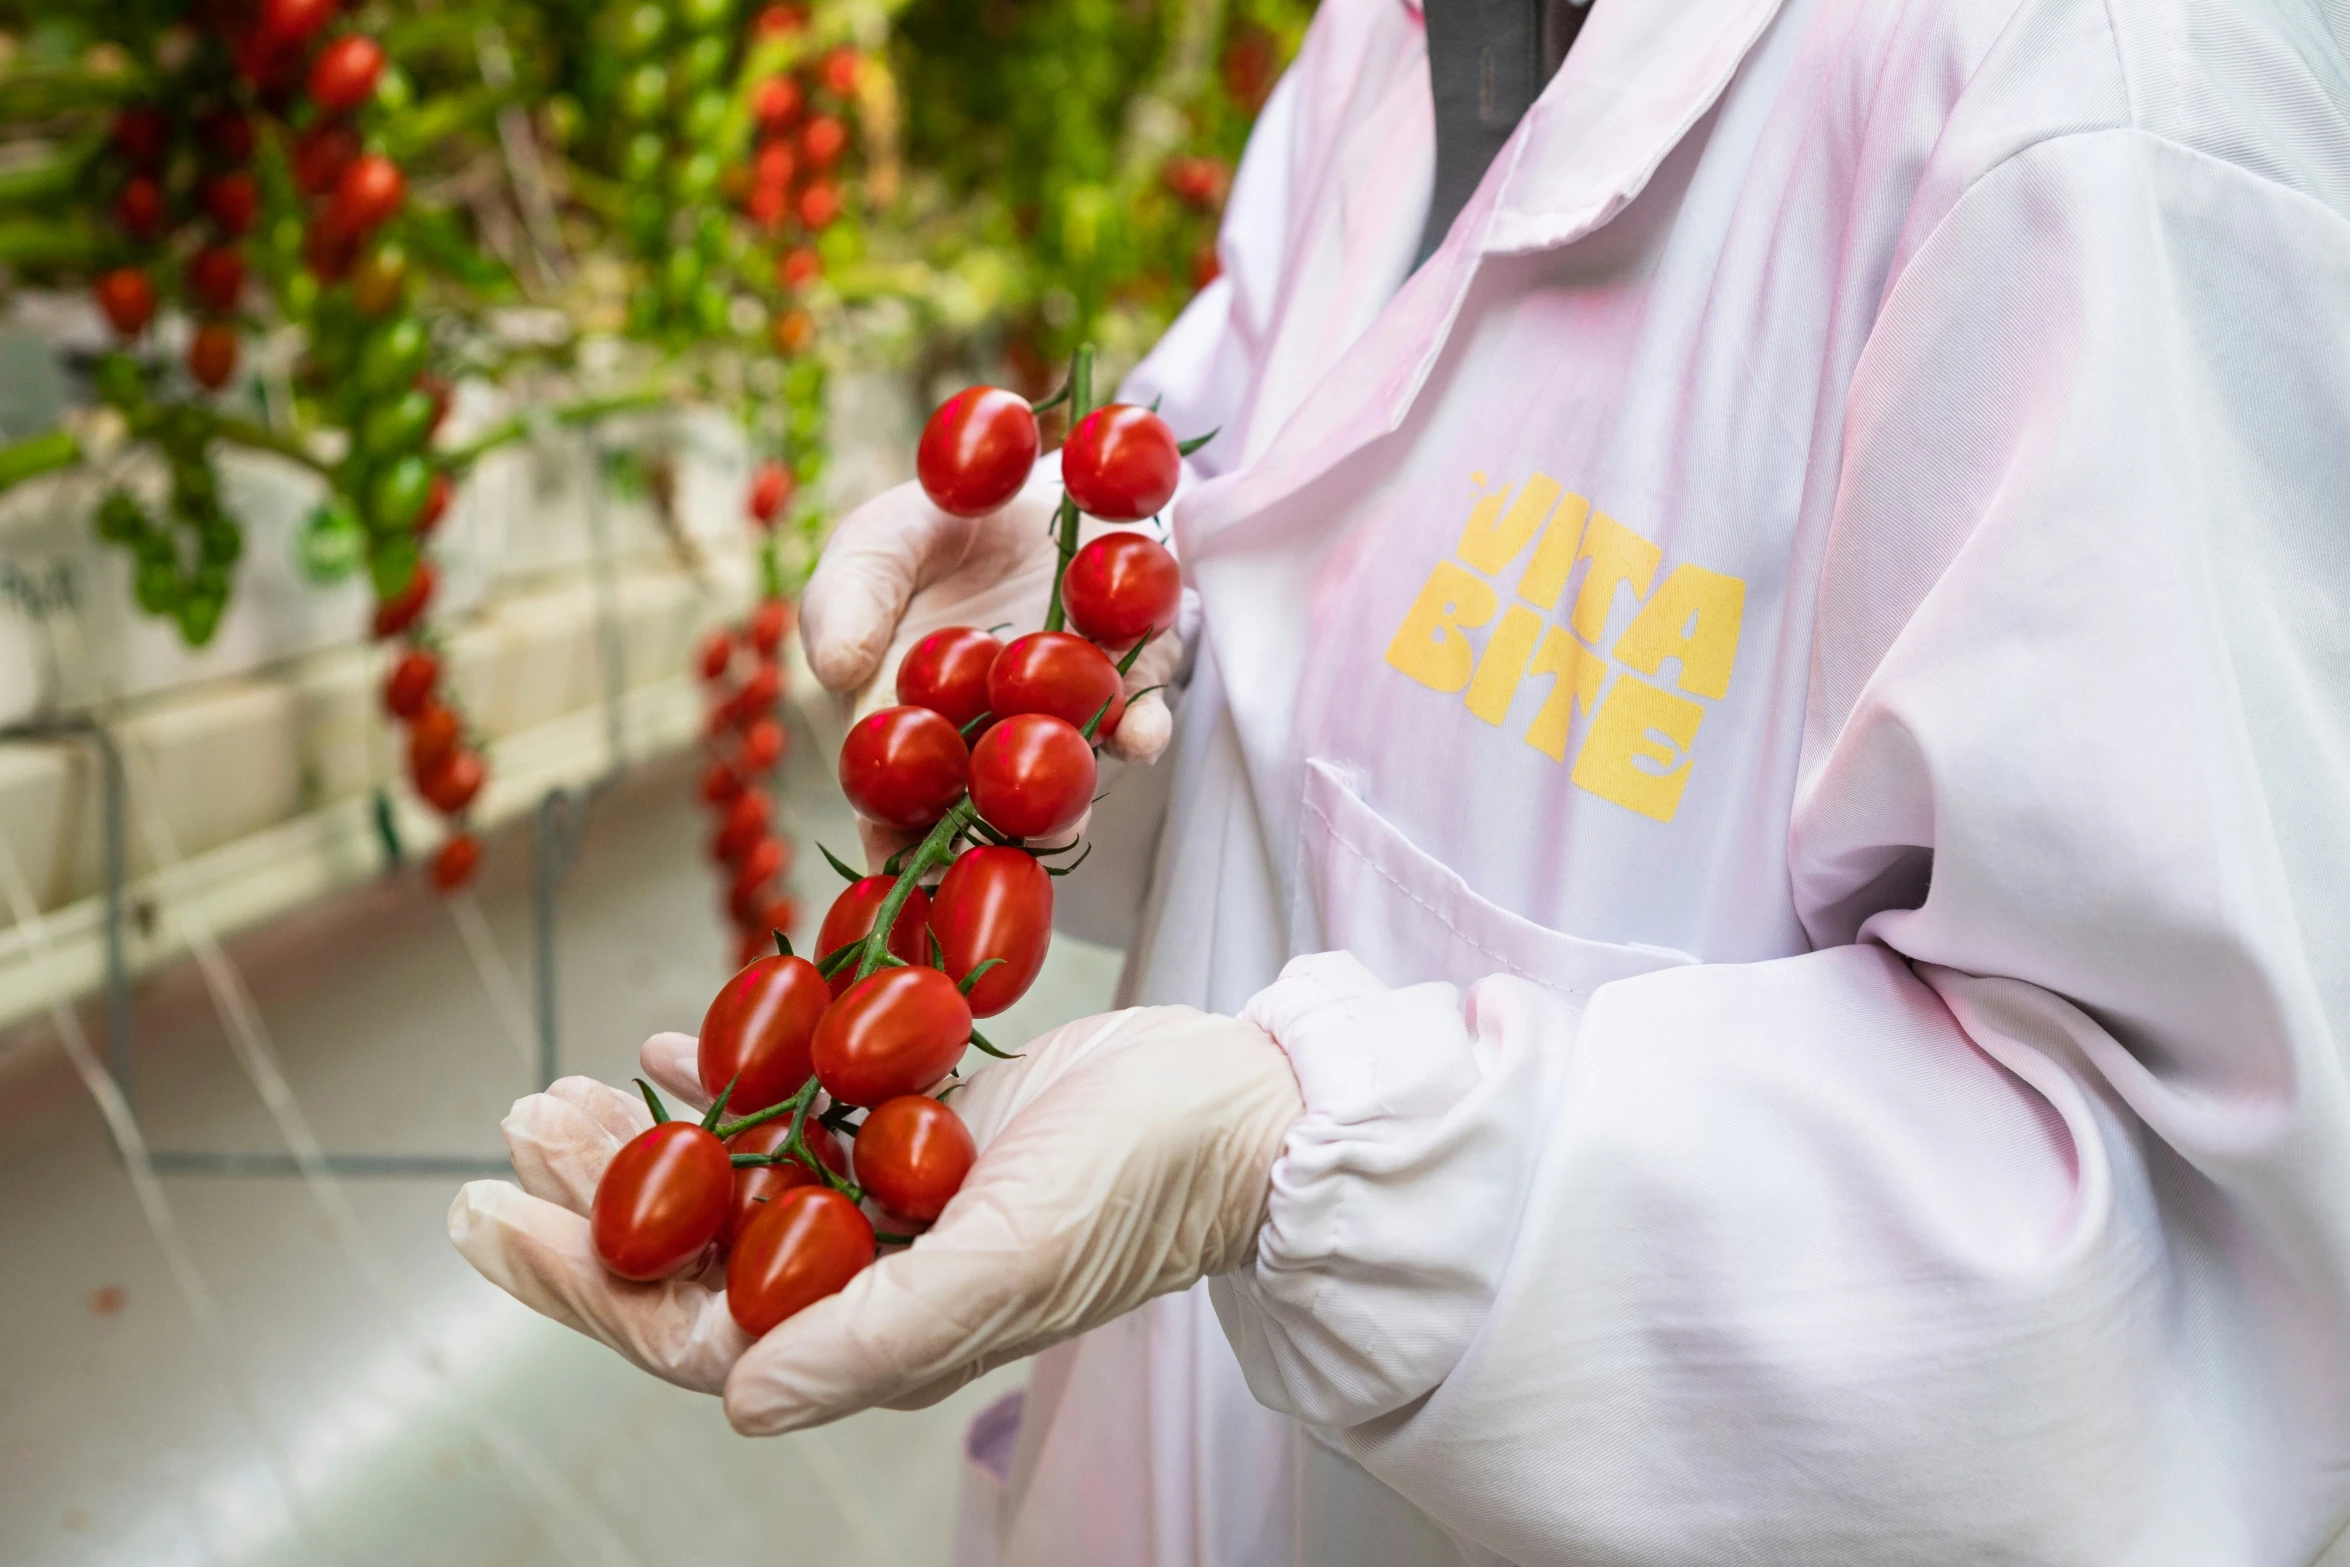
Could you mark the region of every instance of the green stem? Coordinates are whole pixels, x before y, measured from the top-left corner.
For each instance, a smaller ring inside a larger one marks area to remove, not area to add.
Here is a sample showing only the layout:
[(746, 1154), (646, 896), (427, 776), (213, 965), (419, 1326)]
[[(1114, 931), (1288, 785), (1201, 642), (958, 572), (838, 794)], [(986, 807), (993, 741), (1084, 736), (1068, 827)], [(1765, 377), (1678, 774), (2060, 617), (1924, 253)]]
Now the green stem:
[(0, 491), (41, 474), (69, 466), (81, 460), (82, 453), (74, 437), (64, 430), (54, 430), (0, 447)]
[(312, 453), (306, 443), (293, 434), (271, 429), (255, 422), (231, 416), (215, 415), (212, 434), (231, 443), (279, 455), (330, 479), (334, 476), (333, 465), (324, 462)]
[[(1077, 550), (1079, 514), (1074, 501), (1064, 494), (1056, 521), (1056, 545), (1058, 556), (1044, 628), (1048, 631), (1061, 631), (1065, 624), (1061, 582)], [(1071, 431), (1093, 410), (1092, 391), (1093, 345), (1086, 343), (1078, 347), (1073, 360), (1068, 386), (1070, 402), (1069, 427)]]
[(953, 805), (907, 858), (883, 902), (862, 945), (855, 978), (861, 982), (881, 966), (887, 956), (888, 937), (901, 910), (924, 874), (932, 867), (947, 865), (954, 857), (953, 844), (964, 828), (977, 818), (967, 794)]

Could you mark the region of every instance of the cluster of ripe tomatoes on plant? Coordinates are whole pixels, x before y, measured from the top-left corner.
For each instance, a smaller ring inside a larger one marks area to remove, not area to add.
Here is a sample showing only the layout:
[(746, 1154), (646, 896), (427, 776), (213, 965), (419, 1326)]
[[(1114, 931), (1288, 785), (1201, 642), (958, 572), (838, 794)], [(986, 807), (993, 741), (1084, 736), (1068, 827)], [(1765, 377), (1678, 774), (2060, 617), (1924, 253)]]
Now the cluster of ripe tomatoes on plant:
[[(1063, 566), (1049, 619), (1070, 623), (1005, 643), (977, 628), (944, 628), (914, 644), (895, 671), (897, 703), (854, 724), (841, 748), (840, 782), (862, 816), (923, 837), (873, 876), (833, 863), (849, 881), (824, 917), (815, 960), (794, 955), (785, 939), (728, 980), (705, 1015), (698, 1045), (698, 1077), (713, 1106), (700, 1122), (672, 1121), (648, 1086), (656, 1124), (617, 1153), (593, 1197), (591, 1235), (605, 1266), (626, 1279), (653, 1280), (696, 1268), (722, 1248), (730, 1313), (756, 1335), (842, 1287), (888, 1243), (939, 1217), (977, 1157), (973, 1137), (945, 1099), (967, 1047), (999, 1055), (974, 1024), (1011, 1006), (1038, 978), (1050, 943), (1056, 857), (1094, 797), (1097, 747), (1125, 710), (1122, 666), (1175, 623), (1181, 584), (1173, 555), (1140, 531), (1110, 532), (1075, 550), (1075, 512), (1121, 523), (1153, 517), (1175, 491), (1182, 447), (1153, 411), (1114, 403), (1079, 419), (1063, 449)], [(1001, 508), (1026, 484), (1041, 449), (1034, 406), (1012, 392), (982, 386), (956, 395), (931, 418), (918, 453), (918, 473), (931, 500), (951, 513), (975, 517)], [(893, 1231), (876, 1231), (867, 1203)]]
[[(790, 840), (776, 833), (774, 803), (765, 786), (785, 754), (786, 732), (774, 713), (784, 690), (783, 642), (792, 627), (789, 606), (780, 595), (768, 593), (739, 625), (714, 630), (702, 645), (698, 669), (710, 695), (705, 741), (712, 755), (701, 780), (701, 798), (719, 817), (708, 852), (727, 880), (726, 909), (738, 933), (738, 963), (749, 963), (766, 944), (767, 933), (795, 924), (796, 908), (779, 888), (792, 863)], [(755, 471), (745, 504), (754, 524), (771, 532), (790, 497), (791, 473), (779, 462), (767, 461)]]
[(441, 846), (430, 865), (431, 880), (443, 892), (454, 891), (471, 881), (482, 853), (480, 840), (462, 825), (487, 776), (478, 748), (467, 739), (459, 712), (445, 697), (443, 655), (420, 639), (409, 641), (386, 676), (381, 699), (388, 715), (406, 727), (408, 772), (418, 792), (458, 828)]

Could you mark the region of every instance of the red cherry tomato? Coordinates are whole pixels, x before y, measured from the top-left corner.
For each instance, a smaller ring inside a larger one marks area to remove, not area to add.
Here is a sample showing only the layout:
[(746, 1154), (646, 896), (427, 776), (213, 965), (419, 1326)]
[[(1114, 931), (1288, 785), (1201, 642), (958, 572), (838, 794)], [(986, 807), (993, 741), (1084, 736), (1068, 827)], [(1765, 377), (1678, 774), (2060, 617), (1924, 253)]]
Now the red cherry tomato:
[(444, 893), (456, 890), (471, 881), (481, 857), (481, 845), (476, 837), (468, 833), (460, 833), (447, 840), (436, 854), (431, 869), (431, 877), (436, 888)]
[(822, 74), (825, 87), (835, 94), (844, 97), (852, 96), (856, 90), (859, 78), (860, 60), (856, 50), (847, 46), (840, 46), (828, 53), (822, 64)]
[(429, 536), (443, 518), (453, 498), (453, 483), (445, 471), (435, 471), (432, 476), (425, 501), (411, 524), (413, 531), (420, 537)]
[(1088, 415), (1071, 433), (1063, 448), (1063, 483), (1081, 511), (1107, 522), (1129, 522), (1147, 519), (1162, 510), (1176, 489), (1180, 468), (1179, 444), (1165, 422), (1146, 408), (1110, 403)]
[(818, 1023), (811, 1049), (816, 1074), (825, 1091), (844, 1103), (872, 1106), (904, 1094), (920, 1093), (945, 1077), (959, 1059), (971, 1036), (972, 1014), (953, 981), (934, 968), (909, 966), (880, 969), (849, 987)]
[(730, 863), (739, 861), (764, 837), (771, 818), (771, 806), (765, 795), (755, 790), (744, 789), (729, 804), (725, 818), (714, 840), (715, 857)]
[(777, 76), (761, 81), (754, 90), (751, 101), (752, 114), (764, 131), (774, 132), (788, 125), (799, 113), (802, 97), (798, 84), (789, 77)]
[(908, 650), (897, 671), (895, 691), (900, 703), (936, 711), (959, 729), (989, 710), (989, 675), (1004, 647), (995, 637), (968, 627), (949, 627), (929, 634)]
[(598, 1256), (611, 1271), (626, 1279), (647, 1282), (673, 1275), (693, 1263), (714, 1240), (730, 1211), (734, 1173), (726, 1147), (716, 1136), (690, 1121), (667, 1121), (635, 1137), (614, 1155), (597, 1187), (591, 1206), (591, 1239)]
[(781, 693), (781, 677), (776, 667), (770, 664), (762, 664), (746, 679), (729, 703), (731, 717), (739, 725), (747, 726), (771, 713)]
[(927, 422), (917, 450), (917, 475), (927, 496), (941, 509), (955, 516), (979, 517), (1000, 509), (1021, 491), (1042, 447), (1036, 420), (1026, 400), (1006, 389), (983, 386), (966, 388), (943, 403)]
[(799, 245), (787, 253), (777, 262), (776, 275), (778, 286), (794, 292), (807, 288), (822, 275), (821, 257), (811, 248)]
[(151, 104), (122, 108), (115, 117), (111, 129), (111, 140), (116, 151), (134, 167), (151, 170), (162, 165), (169, 151), (171, 139), (170, 121), (164, 110)]
[(936, 891), (929, 918), (947, 975), (961, 982), (983, 961), (1002, 959), (982, 974), (966, 999), (975, 1018), (1000, 1014), (1030, 988), (1042, 968), (1052, 933), (1053, 879), (1031, 854), (1012, 847), (981, 847), (966, 851), (953, 862)]
[[(735, 1171), (732, 1204), (719, 1238), (722, 1244), (733, 1246), (764, 1209), (787, 1190), (819, 1185), (818, 1177), (796, 1158), (778, 1164), (738, 1167)], [(769, 1154), (781, 1152), (789, 1139), (790, 1117), (785, 1116), (749, 1129), (727, 1141), (731, 1154)], [(849, 1174), (849, 1161), (838, 1140), (829, 1130), (811, 1120), (803, 1127), (803, 1139), (823, 1164), (845, 1179)]]
[(729, 1261), (727, 1291), (729, 1311), (746, 1332), (759, 1337), (817, 1300), (838, 1292), (873, 1260), (877, 1244), (871, 1224), (848, 1198), (828, 1188), (806, 1186), (789, 1191), (769, 1202), (736, 1243)]
[(793, 486), (791, 472), (780, 463), (771, 461), (762, 464), (755, 474), (747, 500), (747, 509), (754, 518), (763, 523), (772, 522), (790, 498)]
[(1093, 751), (1076, 728), (1049, 714), (1025, 714), (1001, 720), (983, 736), (973, 754), (970, 783), (972, 800), (986, 821), (1008, 836), (1025, 839), (1049, 837), (1074, 825), (1086, 811), (1096, 786), (1097, 767)]
[(337, 178), (329, 214), (337, 229), (354, 236), (364, 235), (397, 213), (405, 197), (405, 178), (398, 166), (382, 155), (369, 153), (356, 158)]
[(763, 657), (772, 657), (777, 654), (790, 625), (789, 608), (783, 600), (769, 598), (756, 607), (748, 623), (748, 637), (755, 651)]
[(1130, 647), (1145, 635), (1164, 632), (1175, 624), (1181, 595), (1180, 569), (1171, 551), (1139, 533), (1115, 532), (1096, 539), (1077, 552), (1062, 581), (1063, 602), (1070, 624), (1083, 635), (1105, 646), (1122, 649)]
[(441, 670), (440, 662), (432, 653), (420, 649), (408, 652), (394, 666), (385, 683), (383, 701), (387, 713), (402, 720), (415, 718), (430, 698), (438, 682)]
[(431, 771), (456, 751), (462, 739), (461, 726), (455, 712), (438, 702), (428, 701), (408, 724), (410, 774), (420, 776)]
[[(867, 876), (845, 888), (830, 907), (821, 926), (817, 943), (818, 958), (828, 957), (843, 947), (868, 935), (894, 880), (886, 876)], [(907, 964), (920, 965), (928, 960), (926, 928), (930, 912), (930, 898), (919, 886), (911, 889), (891, 929), (888, 950)], [(832, 996), (842, 995), (854, 981), (855, 963), (850, 961), (834, 971), (829, 982)]]
[(989, 708), (999, 719), (1025, 713), (1045, 713), (1059, 718), (1082, 731), (1099, 711), (1103, 716), (1093, 732), (1097, 740), (1113, 735), (1124, 711), (1123, 681), (1112, 661), (1093, 643), (1067, 632), (1037, 632), (1014, 640), (995, 662), (988, 680)]
[(333, 189), (344, 172), (359, 155), (361, 144), (356, 130), (346, 122), (330, 120), (311, 125), (295, 138), (291, 151), (291, 165), (297, 185), (305, 195), (320, 196)]
[(330, 115), (355, 110), (373, 95), (385, 63), (384, 51), (375, 40), (363, 34), (347, 34), (324, 45), (313, 62), (307, 84), (308, 95), (323, 112)]
[(811, 118), (802, 130), (801, 147), (811, 169), (818, 170), (828, 169), (847, 147), (848, 133), (843, 121), (833, 116), (821, 114)]
[(137, 335), (154, 316), (156, 295), (152, 282), (137, 268), (123, 267), (107, 272), (98, 279), (93, 290), (96, 299), (117, 334), (126, 339)]
[(238, 337), (233, 327), (219, 322), (206, 322), (198, 327), (191, 339), (187, 356), (187, 366), (191, 378), (207, 389), (216, 390), (225, 385), (234, 373), (239, 353)]
[(703, 642), (698, 658), (699, 673), (705, 681), (714, 682), (724, 677), (730, 666), (733, 654), (733, 643), (730, 634), (722, 629), (711, 632)]
[(883, 1208), (906, 1219), (926, 1223), (936, 1220), (964, 1181), (977, 1156), (973, 1135), (951, 1108), (922, 1094), (893, 1098), (874, 1108), (858, 1129), (855, 1144), (856, 1179)]
[(164, 189), (156, 179), (142, 175), (127, 180), (118, 197), (115, 210), (117, 219), (125, 231), (135, 238), (144, 240), (156, 238), (160, 233), (166, 216)]
[(783, 843), (770, 837), (761, 837), (745, 849), (735, 864), (735, 873), (730, 889), (729, 907), (735, 918), (745, 924), (760, 917), (768, 901), (765, 895), (767, 884), (786, 867), (788, 856)]
[(441, 814), (453, 816), (459, 814), (473, 801), (486, 779), (486, 771), (479, 757), (471, 751), (458, 751), (418, 778), (419, 791)]
[(954, 724), (926, 707), (898, 706), (878, 710), (852, 727), (842, 745), (838, 769), (840, 785), (853, 807), (868, 819), (903, 829), (923, 829), (934, 823), (963, 795), (969, 752)]
[(745, 766), (753, 772), (769, 770), (781, 757), (784, 749), (784, 732), (773, 719), (762, 719), (743, 732), (742, 759)]
[(820, 179), (810, 183), (801, 193), (798, 205), (799, 216), (803, 224), (811, 230), (821, 230), (833, 222), (840, 212), (840, 201), (837, 188), (827, 180)]
[(337, 9), (336, 0), (262, 0), (259, 15), (259, 30), (270, 37), (292, 41), (306, 41), (332, 19)]
[(743, 793), (746, 786), (741, 776), (723, 762), (713, 762), (704, 771), (701, 786), (701, 794), (705, 802), (715, 806), (726, 806)]
[(407, 585), (394, 597), (379, 602), (374, 616), (373, 633), (379, 640), (403, 633), (420, 618), (431, 599), (437, 584), (437, 574), (430, 561), (419, 561), (415, 567)]
[(187, 262), (186, 277), (190, 293), (205, 310), (217, 314), (226, 314), (235, 308), (244, 287), (246, 268), (242, 256), (234, 249), (215, 245), (200, 250)]
[(238, 170), (211, 176), (202, 182), (198, 190), (198, 205), (224, 236), (232, 239), (241, 237), (251, 229), (260, 209), (258, 183), (250, 172)]
[(701, 1026), (697, 1062), (703, 1091), (713, 1099), (732, 1082), (735, 1086), (725, 1112), (732, 1118), (753, 1113), (791, 1098), (811, 1074), (810, 1042), (817, 1023), (831, 1002), (831, 994), (815, 965), (802, 958), (768, 955), (744, 967), (723, 985), (707, 1010)]

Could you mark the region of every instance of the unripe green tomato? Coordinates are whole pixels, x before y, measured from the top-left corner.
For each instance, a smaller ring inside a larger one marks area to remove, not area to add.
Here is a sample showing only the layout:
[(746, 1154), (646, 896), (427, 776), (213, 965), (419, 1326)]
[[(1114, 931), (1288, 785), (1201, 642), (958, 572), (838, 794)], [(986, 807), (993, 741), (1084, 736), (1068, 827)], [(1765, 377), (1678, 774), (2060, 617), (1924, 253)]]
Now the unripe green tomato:
[(370, 519), (377, 530), (403, 534), (410, 530), (430, 494), (432, 475), (431, 465), (422, 457), (410, 454), (393, 462), (377, 476), (369, 493)]
[(359, 565), (365, 551), (366, 539), (360, 522), (347, 503), (338, 497), (313, 509), (297, 542), (296, 563), (307, 578), (322, 585), (343, 580)]
[(620, 110), (626, 118), (638, 121), (650, 120), (657, 116), (666, 104), (669, 88), (668, 71), (658, 63), (648, 62), (632, 69), (623, 80), (620, 95)]
[(412, 387), (396, 398), (379, 404), (368, 414), (361, 432), (362, 445), (372, 457), (381, 460), (393, 458), (416, 447), (428, 433), (437, 409), (434, 400), (424, 392)]
[(404, 533), (376, 537), (372, 540), (367, 564), (373, 586), (379, 599), (393, 598), (408, 585), (420, 557), (420, 550), (412, 535)]
[(243, 551), (243, 540), (241, 530), (225, 516), (221, 515), (208, 522), (200, 531), (200, 553), (204, 561), (217, 563), (224, 567), (231, 566), (240, 559)]
[(124, 491), (116, 490), (108, 493), (101, 503), (94, 520), (95, 530), (101, 539), (114, 543), (128, 545), (137, 540), (150, 526), (145, 513), (136, 500)]
[(368, 336), (360, 355), (359, 380), (364, 390), (384, 395), (408, 385), (423, 367), (428, 347), (427, 333), (415, 317), (402, 315), (382, 324)]
[(624, 176), (633, 183), (649, 183), (657, 179), (667, 159), (666, 143), (658, 133), (647, 130), (638, 132), (629, 138), (622, 155), (622, 168)]
[(732, 0), (683, 0), (681, 7), (682, 19), (687, 27), (698, 32), (707, 32), (718, 28), (729, 20), (733, 9)]
[(135, 575), (134, 592), (140, 608), (151, 615), (170, 614), (180, 597), (180, 583), (175, 563), (167, 559), (149, 557), (142, 560)]
[(717, 156), (706, 149), (692, 153), (678, 168), (676, 189), (682, 203), (707, 200), (715, 191), (722, 170)]
[(659, 44), (666, 28), (666, 17), (661, 7), (653, 4), (641, 4), (629, 8), (620, 20), (617, 43), (624, 59), (639, 59)]
[(694, 312), (697, 324), (706, 335), (717, 335), (726, 332), (729, 327), (730, 296), (724, 288), (715, 283), (705, 282), (693, 296)]
[(670, 251), (663, 270), (663, 288), (670, 299), (681, 303), (691, 298), (703, 281), (704, 272), (700, 256), (691, 249), (681, 247)]
[(728, 108), (728, 97), (718, 90), (706, 88), (690, 99), (683, 121), (684, 133), (688, 140), (698, 143), (711, 143), (722, 129)]
[(185, 518), (209, 511), (217, 500), (217, 479), (209, 465), (199, 460), (175, 465), (172, 474), (172, 503), (174, 511)]
[(202, 647), (210, 641), (216, 632), (225, 607), (225, 595), (202, 593), (185, 596), (178, 607), (177, 618), (180, 633), (184, 641), (192, 647)]
[(700, 87), (716, 81), (726, 69), (731, 51), (728, 42), (720, 37), (707, 34), (695, 39), (686, 49), (680, 63), (682, 75), (687, 83)]

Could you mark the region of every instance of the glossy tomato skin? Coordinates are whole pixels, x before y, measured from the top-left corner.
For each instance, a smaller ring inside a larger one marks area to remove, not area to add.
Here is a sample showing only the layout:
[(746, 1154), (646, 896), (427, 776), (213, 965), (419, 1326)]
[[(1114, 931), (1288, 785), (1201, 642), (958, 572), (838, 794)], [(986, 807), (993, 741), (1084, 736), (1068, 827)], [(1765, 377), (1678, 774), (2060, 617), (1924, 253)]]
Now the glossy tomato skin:
[(338, 177), (328, 214), (332, 227), (343, 236), (362, 236), (396, 214), (405, 198), (405, 176), (396, 164), (380, 154), (365, 153), (356, 158)]
[(1004, 648), (994, 636), (969, 627), (948, 627), (929, 634), (908, 650), (897, 671), (895, 691), (900, 703), (931, 709), (960, 729), (989, 710), (989, 674)]
[(962, 1184), (977, 1156), (973, 1135), (952, 1109), (938, 1100), (917, 1094), (890, 1099), (872, 1110), (858, 1130), (854, 1145), (857, 1180), (889, 1213), (924, 1224), (935, 1221)]
[[(740, 1167), (735, 1170), (732, 1203), (718, 1239), (729, 1247), (736, 1243), (768, 1203), (791, 1189), (820, 1184), (812, 1171), (795, 1159), (780, 1164)], [(769, 1154), (781, 1152), (789, 1137), (790, 1117), (782, 1117), (742, 1132), (727, 1142), (731, 1154)], [(848, 1158), (835, 1135), (812, 1120), (804, 1126), (803, 1139), (823, 1164), (845, 1179), (849, 1174)]]
[(101, 275), (93, 289), (102, 309), (118, 335), (127, 338), (136, 336), (153, 316), (156, 305), (155, 289), (149, 278), (136, 268), (122, 267)]
[(440, 673), (440, 661), (430, 652), (417, 649), (407, 653), (397, 662), (387, 678), (383, 695), (383, 706), (392, 717), (411, 720), (422, 710), (437, 685)]
[(918, 1093), (945, 1077), (959, 1059), (971, 1036), (971, 1012), (952, 980), (933, 968), (910, 966), (880, 969), (852, 986), (825, 1014), (816, 1031), (811, 1051), (819, 1083), (839, 1102), (870, 1106), (906, 1094)]
[(939, 941), (945, 971), (959, 983), (988, 958), (1003, 960), (982, 974), (966, 998), (975, 1018), (1000, 1014), (1028, 990), (1041, 970), (1052, 935), (1053, 879), (1035, 858), (1020, 848), (978, 847), (965, 852), (952, 863), (933, 898), (929, 921)]
[(641, 1133), (616, 1153), (599, 1183), (591, 1205), (591, 1240), (605, 1266), (620, 1277), (644, 1283), (670, 1276), (691, 1265), (715, 1239), (727, 1215), (732, 1198), (733, 1170), (727, 1150), (717, 1137), (692, 1122), (670, 1120)]
[[(818, 933), (817, 956), (821, 959), (868, 934), (894, 880), (886, 876), (869, 876), (845, 887), (828, 911)], [(926, 929), (931, 907), (930, 897), (919, 887), (912, 888), (893, 925), (887, 950), (908, 964), (922, 964), (928, 958)], [(832, 996), (841, 995), (854, 980), (854, 963), (836, 969), (829, 982)]]
[(455, 713), (445, 705), (428, 700), (411, 720), (409, 726), (409, 757), (411, 773), (420, 776), (436, 767), (456, 750), (462, 738), (461, 726)]
[(1025, 714), (1000, 721), (983, 736), (973, 755), (970, 786), (973, 803), (987, 822), (1014, 838), (1045, 838), (1074, 825), (1086, 811), (1096, 786), (1097, 770), (1094, 752), (1075, 727), (1048, 714)]
[(828, 1188), (802, 1185), (769, 1202), (737, 1241), (729, 1261), (727, 1293), (730, 1313), (746, 1332), (759, 1337), (817, 1300), (837, 1292), (874, 1260), (876, 1241), (871, 1224), (845, 1196)]
[(1033, 469), (1042, 445), (1036, 419), (1026, 400), (1002, 388), (979, 386), (960, 391), (940, 406), (925, 426), (917, 451), (917, 475), (926, 494), (940, 509), (960, 517), (979, 517), (1000, 509), (1019, 493)]
[(386, 60), (383, 49), (375, 40), (363, 34), (352, 33), (337, 38), (320, 50), (312, 66), (307, 85), (310, 98), (327, 114), (338, 114), (358, 107), (373, 95)]
[(420, 618), (431, 601), (437, 585), (437, 572), (429, 559), (417, 563), (406, 586), (391, 598), (379, 602), (374, 615), (373, 630), (377, 638), (388, 638), (404, 632)]
[(463, 812), (476, 796), (486, 780), (486, 771), (479, 757), (470, 751), (457, 751), (417, 778), (419, 790), (432, 805), (443, 814), (453, 816)]
[(1172, 553), (1153, 540), (1134, 532), (1111, 532), (1079, 549), (1063, 579), (1063, 600), (1069, 623), (1085, 636), (1108, 647), (1126, 649), (1146, 635), (1167, 632), (1175, 623), (1181, 595), (1180, 569)]
[(963, 794), (970, 753), (955, 725), (929, 708), (898, 706), (878, 710), (850, 728), (839, 755), (839, 781), (853, 808), (869, 819), (906, 830), (923, 829), (936, 822)]
[(787, 1101), (811, 1075), (810, 1043), (817, 1024), (832, 996), (815, 965), (802, 958), (774, 955), (755, 960), (725, 982), (703, 1017), (696, 1066), (704, 1092), (713, 1100), (733, 1082), (725, 1113), (732, 1119)]
[(1020, 637), (1005, 648), (990, 672), (988, 687), (990, 709), (999, 719), (1025, 713), (1048, 713), (1081, 730), (1101, 711), (1103, 717), (1094, 732), (1098, 740), (1113, 735), (1124, 711), (1123, 681), (1112, 661), (1094, 644), (1072, 633), (1044, 631)]
[(1179, 479), (1181, 455), (1171, 429), (1153, 412), (1133, 405), (1107, 404), (1079, 422), (1063, 447), (1063, 481), (1079, 510), (1106, 522), (1135, 522), (1157, 515), (1172, 497)]
[(460, 833), (447, 840), (436, 854), (431, 867), (431, 877), (438, 890), (451, 893), (469, 882), (475, 873), (481, 854), (479, 839), (468, 833)]

